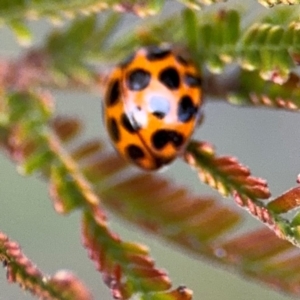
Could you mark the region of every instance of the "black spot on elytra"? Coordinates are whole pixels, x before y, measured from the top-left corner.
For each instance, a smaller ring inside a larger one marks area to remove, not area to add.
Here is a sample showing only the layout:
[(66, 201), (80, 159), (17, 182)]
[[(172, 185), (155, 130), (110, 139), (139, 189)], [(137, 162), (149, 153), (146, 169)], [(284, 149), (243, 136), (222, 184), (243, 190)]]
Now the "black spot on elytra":
[(167, 87), (172, 90), (178, 89), (180, 84), (180, 79), (178, 71), (174, 68), (173, 67), (169, 67), (164, 69), (159, 73), (159, 81)]
[(160, 111), (155, 111), (152, 113), (156, 118), (161, 119), (163, 119), (164, 118), (166, 114), (164, 112)]
[(202, 83), (202, 81), (200, 77), (192, 75), (188, 73), (184, 75), (184, 79), (183, 79), (186, 84), (190, 87), (201, 87)]
[(179, 121), (183, 122), (187, 122), (191, 120), (197, 112), (197, 108), (194, 105), (191, 98), (188, 96), (183, 96), (180, 100), (178, 106), (177, 114)]
[(118, 143), (116, 142), (120, 141), (120, 132), (116, 121), (115, 118), (109, 118), (107, 122), (107, 129), (110, 136), (113, 142)]
[(145, 154), (143, 150), (139, 146), (132, 144), (131, 144), (126, 148), (126, 152), (129, 158), (134, 161), (138, 160), (145, 157)]
[(106, 104), (107, 106), (111, 106), (115, 105), (118, 101), (120, 97), (120, 84), (119, 80), (114, 80), (110, 85), (108, 89), (108, 92), (106, 98)]
[(172, 143), (175, 147), (175, 148), (179, 148), (182, 145), (184, 141), (184, 137), (179, 133), (173, 130), (167, 130), (161, 129), (163, 130), (159, 130), (154, 133), (151, 138), (152, 145), (158, 150), (160, 150), (164, 148), (168, 143)]
[(162, 59), (170, 55), (172, 50), (163, 48), (156, 46), (150, 46), (146, 48), (147, 53), (146, 56), (146, 57), (149, 61), (153, 61)]
[(139, 68), (131, 71), (127, 76), (126, 81), (127, 87), (131, 90), (135, 91), (139, 91), (145, 89), (148, 85), (149, 84), (151, 79), (151, 75), (150, 72), (140, 68)]
[(139, 130), (139, 126), (137, 124), (133, 124), (129, 119), (127, 115), (124, 112), (121, 117), (121, 122), (123, 126), (128, 132), (133, 133), (137, 132)]

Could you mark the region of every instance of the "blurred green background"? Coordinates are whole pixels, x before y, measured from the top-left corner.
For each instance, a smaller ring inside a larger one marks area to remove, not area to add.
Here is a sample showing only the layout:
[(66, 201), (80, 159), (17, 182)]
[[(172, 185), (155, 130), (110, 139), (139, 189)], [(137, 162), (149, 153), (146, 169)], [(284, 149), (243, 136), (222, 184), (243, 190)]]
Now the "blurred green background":
[[(36, 177), (22, 177), (4, 153), (0, 153), (0, 230), (7, 234), (14, 240), (20, 243), (26, 255), (36, 263), (41, 270), (48, 274), (52, 274), (61, 269), (71, 270), (77, 275), (90, 287), (95, 299), (107, 300), (112, 299), (108, 290), (102, 282), (101, 275), (95, 271), (93, 263), (87, 258), (87, 253), (81, 244), (79, 221), (81, 217), (77, 213), (67, 216), (61, 216), (55, 213), (48, 195), (48, 189), (45, 183)], [(195, 138), (208, 141), (216, 145), (218, 154), (230, 154), (238, 157), (241, 161), (250, 167), (254, 175), (267, 179), (273, 195), (276, 196), (295, 184), (297, 175), (300, 171), (300, 133), (299, 135), (300, 119), (298, 113), (236, 107), (220, 102), (205, 103), (205, 123), (196, 131)], [(185, 284), (194, 291), (194, 299), (213, 300), (218, 299), (229, 300), (277, 299), (281, 300), (290, 298), (270, 289), (222, 269), (215, 268), (199, 258), (139, 230), (135, 227), (109, 214), (111, 228), (124, 239), (144, 243), (149, 246), (158, 266), (167, 269), (174, 285)], [(101, 119), (101, 95), (54, 91), (58, 113), (80, 116), (85, 123), (85, 137), (99, 137), (107, 139)], [(195, 173), (181, 161), (177, 161), (164, 172), (163, 176), (168, 176), (199, 194), (217, 194), (209, 188), (200, 183)], [(6, 281), (4, 268), (0, 272), (0, 300), (35, 299), (14, 284), (10, 285)], [(20, 48), (11, 32), (5, 28), (0, 30), (1, 56), (13, 57), (26, 50)], [(40, 44), (51, 26), (48, 22), (31, 22), (30, 27), (34, 32), (33, 46)], [(247, 228), (254, 228), (261, 224), (244, 213)], [(221, 201), (231, 206), (232, 199), (222, 199), (218, 196)], [(130, 21), (136, 21), (133, 16)], [(262, 13), (266, 9), (260, 8)], [(240, 233), (238, 227), (236, 233)]]

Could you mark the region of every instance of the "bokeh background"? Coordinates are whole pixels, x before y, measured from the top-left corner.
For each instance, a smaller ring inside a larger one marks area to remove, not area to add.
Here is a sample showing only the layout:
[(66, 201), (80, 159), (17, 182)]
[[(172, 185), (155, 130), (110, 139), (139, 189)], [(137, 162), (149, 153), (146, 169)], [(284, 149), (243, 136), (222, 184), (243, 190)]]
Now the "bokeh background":
[[(95, 299), (108, 300), (112, 299), (108, 290), (102, 282), (101, 275), (95, 271), (93, 263), (87, 258), (87, 253), (80, 243), (80, 216), (77, 212), (65, 217), (56, 214), (49, 199), (47, 185), (37, 177), (21, 177), (16, 168), (3, 153), (0, 153), (0, 229), (22, 245), (25, 254), (35, 262), (42, 271), (51, 275), (61, 269), (70, 269), (90, 287)], [(218, 154), (231, 154), (238, 157), (243, 163), (251, 167), (253, 174), (267, 179), (273, 195), (276, 196), (295, 184), (297, 175), (300, 171), (300, 133), (300, 114), (289, 112), (228, 106), (224, 101), (214, 102), (206, 98), (205, 110), (205, 121), (195, 134), (195, 138), (213, 143), (217, 148)], [(149, 246), (158, 266), (167, 269), (174, 285), (185, 284), (194, 291), (194, 299), (214, 300), (219, 299), (225, 300), (229, 299), (250, 300), (256, 299), (275, 300), (291, 299), (285, 295), (279, 294), (264, 286), (212, 265), (147, 233), (142, 232), (136, 227), (109, 213), (111, 228), (124, 239), (143, 243)], [(53, 91), (58, 113), (79, 116), (85, 123), (85, 137), (98, 137), (106, 139), (101, 117), (101, 95), (58, 91)], [(218, 195), (213, 191), (198, 181), (196, 173), (181, 161), (177, 161), (162, 174), (188, 187), (196, 193)], [(0, 56), (14, 57), (27, 50), (20, 47), (9, 30), (3, 27), (0, 31)], [(0, 272), (0, 300), (35, 299), (15, 285), (8, 284), (5, 277), (5, 271), (3, 268)], [(34, 34), (32, 46), (37, 46), (42, 43), (52, 25), (47, 22), (39, 22), (28, 23)], [(255, 4), (255, 1), (244, 1), (244, 11), (250, 18), (266, 13), (267, 9)], [(261, 224), (243, 212), (245, 216), (246, 228), (254, 228)], [(174, 6), (175, 1), (169, 1), (166, 11), (180, 9), (181, 5)], [(129, 16), (128, 26), (138, 19), (133, 16)], [(234, 202), (230, 199), (222, 199), (218, 196), (221, 201), (229, 204)], [(229, 5), (242, 4), (238, 1), (229, 1)]]

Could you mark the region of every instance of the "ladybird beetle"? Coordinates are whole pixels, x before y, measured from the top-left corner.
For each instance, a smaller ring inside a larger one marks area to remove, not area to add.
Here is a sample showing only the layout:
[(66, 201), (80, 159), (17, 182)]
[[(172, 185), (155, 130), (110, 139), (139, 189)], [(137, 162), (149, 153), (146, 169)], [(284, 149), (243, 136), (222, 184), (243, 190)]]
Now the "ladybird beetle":
[(138, 50), (113, 70), (108, 79), (104, 100), (104, 123), (115, 148), (126, 159), (145, 170), (155, 170), (169, 163), (182, 153), (197, 123), (202, 102), (201, 76), (194, 64), (181, 53), (168, 46), (148, 46)]

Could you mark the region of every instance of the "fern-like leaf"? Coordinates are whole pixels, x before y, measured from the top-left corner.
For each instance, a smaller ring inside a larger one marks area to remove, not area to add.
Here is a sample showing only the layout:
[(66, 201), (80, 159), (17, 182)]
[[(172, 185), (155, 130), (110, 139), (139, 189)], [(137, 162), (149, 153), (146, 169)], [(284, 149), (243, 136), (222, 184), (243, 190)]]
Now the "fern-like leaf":
[(89, 292), (82, 282), (79, 281), (74, 275), (69, 272), (63, 271), (59, 271), (53, 276), (44, 275), (22, 252), (21, 248), (16, 242), (12, 241), (4, 234), (0, 232), (0, 259), (5, 267), (8, 281), (12, 283), (17, 283), (24, 289), (30, 291), (33, 295), (46, 300), (91, 300), (92, 298)]
[[(299, 283), (291, 277), (297, 277), (299, 271), (292, 262), (296, 263), (300, 257), (300, 253), (288, 242), (277, 238), (267, 227), (251, 232), (245, 233), (232, 240), (226, 233), (240, 222), (241, 218), (235, 210), (222, 205), (214, 199), (209, 197), (195, 197), (189, 192), (182, 188), (177, 188), (167, 180), (151, 175), (132, 174), (128, 171), (124, 174), (125, 162), (115, 155), (99, 154), (98, 149), (104, 150), (102, 146), (92, 141), (79, 147), (73, 151), (78, 159), (78, 163), (95, 188), (96, 193), (100, 195), (104, 204), (124, 218), (155, 234), (191, 251), (197, 255), (220, 264), (224, 264), (242, 272), (250, 277), (292, 294), (298, 294)], [(207, 173), (214, 168), (216, 177), (212, 182), (212, 175), (209, 182), (216, 186), (216, 180), (222, 180), (228, 192), (233, 193), (238, 199), (235, 186), (240, 182), (246, 184), (247, 188), (240, 190), (240, 195), (244, 197), (244, 202), (239, 203), (245, 207), (250, 207), (249, 197), (261, 199), (268, 198), (269, 192), (264, 181), (252, 177), (248, 169), (231, 158), (215, 157), (211, 148), (206, 144), (194, 144), (187, 150), (192, 154), (200, 147)], [(252, 213), (256, 213), (261, 219), (267, 221), (266, 217), (269, 213), (269, 226), (281, 228), (277, 218), (263, 206), (264, 202), (252, 201)], [(276, 233), (287, 239), (285, 235), (278, 229)], [(265, 215), (258, 214), (259, 210), (266, 211)], [(120, 182), (114, 183), (115, 175)], [(125, 175), (120, 178), (119, 170)], [(283, 274), (281, 267), (285, 265)], [(65, 122), (68, 128), (68, 118)], [(105, 179), (105, 185), (101, 182)], [(108, 158), (109, 163), (105, 164)], [(220, 190), (224, 192), (224, 187)]]
[[(102, 205), (107, 206), (132, 222), (197, 254), (213, 261), (231, 266), (256, 279), (274, 284), (282, 290), (297, 294), (299, 289), (299, 283), (290, 277), (291, 272), (296, 278), (300, 275), (293, 265), (299, 258), (290, 244), (277, 238), (270, 231), (260, 230), (232, 240), (224, 235), (240, 221), (239, 213), (207, 197), (195, 197), (182, 188), (177, 187), (168, 181), (152, 175), (135, 175), (121, 158), (106, 152), (102, 142), (94, 141), (86, 142), (76, 149), (69, 150), (67, 143), (77, 137), (81, 127), (77, 119), (60, 118), (52, 121), (53, 104), (48, 94), (27, 92), (27, 87), (37, 83), (45, 83), (51, 85), (64, 76), (66, 84), (84, 82), (90, 88), (95, 82), (94, 72), (86, 67), (95, 57), (95, 52), (102, 58), (125, 53), (121, 46), (128, 45), (127, 49), (154, 42), (158, 43), (167, 36), (169, 42), (183, 41), (195, 51), (196, 61), (201, 65), (202, 59), (207, 60), (212, 71), (220, 71), (227, 63), (235, 61), (235, 54), (239, 53), (238, 59), (244, 58), (242, 67), (254, 66), (258, 72), (271, 71), (273, 81), (280, 82), (274, 77), (277, 61), (273, 52), (274, 38), (286, 34), (284, 26), (277, 31), (276, 26), (264, 21), (269, 26), (259, 26), (241, 32), (239, 12), (234, 11), (220, 12), (208, 23), (210, 13), (200, 21), (192, 11), (184, 11), (185, 27), (174, 17), (165, 20), (166, 30), (161, 24), (139, 31), (138, 37), (131, 33), (121, 44), (108, 46), (106, 51), (100, 47), (91, 48), (92, 40), (107, 28), (113, 30), (118, 23), (118, 17), (111, 15), (100, 26), (93, 15), (73, 21), (66, 31), (54, 33), (49, 39), (48, 47), (39, 52), (56, 71), (61, 67), (59, 75), (45, 72), (45, 66), (33, 63), (39, 55), (24, 60), (21, 66), (14, 65), (15, 71), (28, 66), (27, 73), (17, 72), (18, 76), (3, 72), (0, 79), (4, 89), (0, 105), (0, 144), (18, 164), (22, 173), (40, 172), (49, 183), (50, 192), (56, 211), (60, 213), (70, 213), (76, 209), (82, 212), (82, 233), (85, 246), (114, 296), (125, 299), (137, 293), (146, 299), (191, 299), (189, 289), (181, 288), (170, 290), (171, 284), (165, 272), (155, 266), (147, 250), (139, 244), (122, 241), (117, 235), (109, 230)], [(279, 236), (299, 246), (298, 214), (290, 221), (281, 214), (298, 207), (299, 191), (296, 187), (270, 202), (265, 201), (270, 195), (265, 181), (252, 176), (249, 170), (231, 157), (217, 157), (209, 144), (192, 141), (188, 147), (185, 157), (189, 164), (197, 169), (202, 180), (214, 187), (224, 195), (232, 195), (238, 204), (265, 223)], [(272, 58), (266, 69), (251, 63), (251, 45), (244, 42), (254, 33), (254, 50), (272, 51)], [(281, 88), (280, 93), (287, 96), (283, 102), (273, 101), (288, 109), (298, 107), (297, 83), (293, 85), (294, 95), (289, 87), (294, 81), (289, 79)], [(271, 98), (278, 86), (271, 82), (266, 89), (267, 97)], [(75, 49), (70, 54), (71, 60), (61, 63), (68, 54), (67, 47), (70, 43)], [(291, 45), (293, 61), (297, 58), (297, 42)], [(187, 34), (194, 24), (199, 31), (199, 35)], [(293, 31), (295, 27), (290, 26), (294, 42), (298, 38)], [(78, 37), (78, 44), (74, 43), (80, 28), (84, 29)], [(271, 39), (272, 49), (263, 48)], [(91, 55), (84, 55), (88, 48), (93, 50)], [(262, 91), (257, 83), (256, 91), (260, 96)], [(107, 36), (102, 36), (103, 45), (107, 43)], [(257, 30), (262, 37), (262, 41), (256, 37)], [(286, 263), (283, 274), (280, 268)], [(203, 45), (209, 45), (207, 53)], [(263, 246), (267, 239), (269, 247)], [(278, 77), (285, 78), (284, 72)], [(174, 36), (168, 32), (178, 32)], [(283, 64), (283, 71), (288, 66)], [(61, 47), (61, 53), (56, 52)]]
[(258, 0), (258, 2), (267, 7), (272, 7), (276, 5), (282, 4), (283, 5), (293, 5), (300, 4), (299, 0)]
[[(258, 76), (257, 72), (248, 72), (244, 71), (239, 73), (240, 83), (239, 90), (228, 94), (229, 102), (234, 104), (241, 105), (246, 105), (263, 106), (273, 108), (282, 108), (287, 110), (296, 111), (300, 109), (300, 96), (299, 89), (300, 81), (299, 76), (295, 73), (291, 73), (288, 80), (284, 84), (280, 85), (276, 84), (272, 82), (267, 82)], [(248, 85), (251, 79), (251, 87)]]
[(91, 88), (96, 83), (101, 85), (106, 83), (103, 74), (95, 74), (88, 66), (97, 62), (115, 62), (123, 59), (132, 49), (145, 45), (167, 42), (187, 46), (190, 50), (196, 63), (202, 68), (205, 63), (212, 72), (217, 73), (223, 72), (226, 65), (233, 63), (238, 64), (242, 70), (233, 74), (226, 74), (227, 80), (208, 82), (205, 94), (227, 98), (233, 104), (262, 105), (294, 110), (299, 109), (298, 77), (293, 71), (299, 60), (299, 34), (297, 16), (289, 9), (268, 15), (250, 26), (242, 25), (242, 13), (235, 10), (212, 12), (203, 12), (198, 14), (191, 10), (185, 9), (181, 16), (175, 15), (166, 18), (158, 24), (146, 22), (122, 37), (117, 43), (111, 42), (108, 38), (117, 27), (121, 19), (113, 13), (101, 22), (97, 21), (94, 15), (76, 19), (65, 31), (56, 31), (49, 36), (45, 49), (41, 50), (50, 65), (59, 73), (51, 77), (53, 82), (63, 85), (69, 84), (71, 79), (73, 84), (80, 83)]
[[(114, 295), (125, 298), (136, 292), (141, 293), (145, 299), (190, 299), (191, 293), (183, 288), (169, 290), (170, 282), (165, 272), (156, 268), (146, 249), (141, 245), (123, 241), (108, 229), (105, 214), (101, 206), (106, 205), (127, 219), (156, 234), (207, 259), (230, 266), (258, 280), (270, 283), (287, 292), (297, 294), (299, 283), (289, 276), (291, 272), (296, 278), (299, 271), (294, 268), (293, 262), (298, 261), (298, 255), (291, 244), (277, 238), (271, 231), (264, 229), (247, 234), (232, 240), (226, 234), (240, 219), (239, 213), (225, 206), (211, 198), (195, 197), (184, 189), (176, 187), (168, 181), (153, 175), (137, 175), (126, 168), (126, 163), (117, 156), (107, 153), (102, 143), (90, 141), (69, 152), (67, 145), (63, 146), (63, 140), (66, 144), (78, 135), (80, 127), (77, 120), (63, 118), (49, 122), (49, 115), (51, 103), (40, 95), (14, 93), (1, 101), (2, 114), (0, 130), (2, 139), (2, 145), (22, 167), (25, 172), (39, 170), (45, 178), (49, 178), (52, 197), (56, 210), (62, 213), (70, 212), (76, 208), (83, 211), (83, 239), (90, 255)], [(269, 213), (270, 219), (283, 233), (283, 237), (288, 236), (282, 229), (283, 220), (259, 200), (268, 197), (269, 193), (264, 181), (252, 177), (247, 169), (230, 158), (217, 158), (209, 146), (193, 142), (188, 149), (188, 154), (195, 157), (196, 167), (201, 166), (198, 161), (205, 161), (202, 166), (209, 181), (227, 193), (238, 192), (243, 206), (262, 208)], [(283, 274), (280, 268), (287, 261)], [(291, 228), (288, 222), (284, 224), (286, 229)], [(120, 169), (124, 177), (120, 176)], [(192, 158), (187, 158), (190, 163)]]
[(191, 141), (187, 149), (186, 158), (187, 162), (198, 169), (201, 180), (218, 190), (222, 195), (227, 196), (234, 193), (239, 194), (241, 198), (262, 199), (269, 199), (270, 193), (265, 180), (251, 176), (250, 171), (248, 168), (240, 164), (237, 160), (232, 157), (227, 156), (221, 157), (216, 157), (213, 148), (208, 144)]
[(89, 213), (85, 213), (83, 220), (83, 233), (84, 245), (89, 251), (90, 258), (95, 261), (97, 269), (103, 274), (103, 280), (111, 290), (114, 298), (119, 299), (129, 299), (133, 293), (139, 292), (147, 294), (151, 291), (153, 293), (168, 290), (171, 286), (170, 280), (164, 270), (159, 270), (154, 267), (154, 263), (149, 257), (148, 251), (144, 246), (132, 243), (128, 243), (122, 242), (118, 236), (112, 234), (104, 227), (99, 225), (94, 214)]
[(299, 207), (299, 188), (294, 188), (269, 202), (261, 201), (269, 198), (270, 193), (265, 180), (251, 176), (249, 169), (240, 164), (237, 160), (231, 157), (216, 157), (212, 147), (205, 143), (201, 143), (193, 141), (189, 144), (185, 157), (188, 163), (194, 167), (199, 173), (200, 179), (211, 186), (217, 189), (221, 194), (226, 196), (230, 195), (233, 196), (237, 204), (248, 210), (252, 215), (256, 217), (272, 229), (279, 237), (287, 240), (299, 247), (300, 245), (300, 237), (298, 233), (298, 215), (291, 221), (281, 215), (282, 214)]
[(13, 20), (20, 20), (28, 18), (31, 19), (35, 19), (45, 17), (49, 17), (56, 21), (61, 19), (73, 17), (79, 14), (92, 14), (107, 9), (114, 9), (118, 11), (128, 12), (132, 12), (141, 16), (151, 15), (159, 11), (164, 3), (164, 1), (155, 1), (157, 0), (143, 1), (138, 0), (127, 2), (129, 1), (112, 0), (108, 1), (88, 0), (83, 1), (73, 0), (69, 1), (65, 0), (48, 1), (50, 0), (36, 1), (30, 0), (25, 2), (19, 1), (0, 2), (0, 18), (6, 22)]
[(95, 187), (88, 182), (73, 157), (81, 157), (99, 148), (96, 143), (82, 147), (70, 155), (63, 148), (60, 140), (47, 123), (52, 123), (53, 128), (58, 132), (60, 137), (66, 142), (79, 131), (78, 122), (74, 120), (50, 122), (51, 104), (45, 94), (19, 93), (13, 93), (8, 95), (2, 100), (1, 113), (6, 116), (5, 120), (1, 119), (0, 128), (3, 135), (2, 145), (6, 148), (12, 158), (18, 162), (21, 170), (28, 175), (36, 171), (41, 172), (45, 177), (49, 178), (50, 194), (53, 200), (56, 211), (60, 213), (68, 213), (76, 209), (82, 210), (83, 218), (82, 226), (84, 243), (88, 250), (98, 269), (102, 272), (104, 280), (111, 290), (113, 295), (120, 299), (129, 299), (133, 294), (140, 293), (154, 298), (170, 300), (189, 299), (191, 293), (184, 289), (179, 292), (175, 290), (170, 290), (171, 284), (165, 271), (156, 268), (146, 248), (139, 244), (124, 242), (115, 234), (109, 230), (106, 220), (106, 216), (100, 205), (100, 195), (95, 193)]

